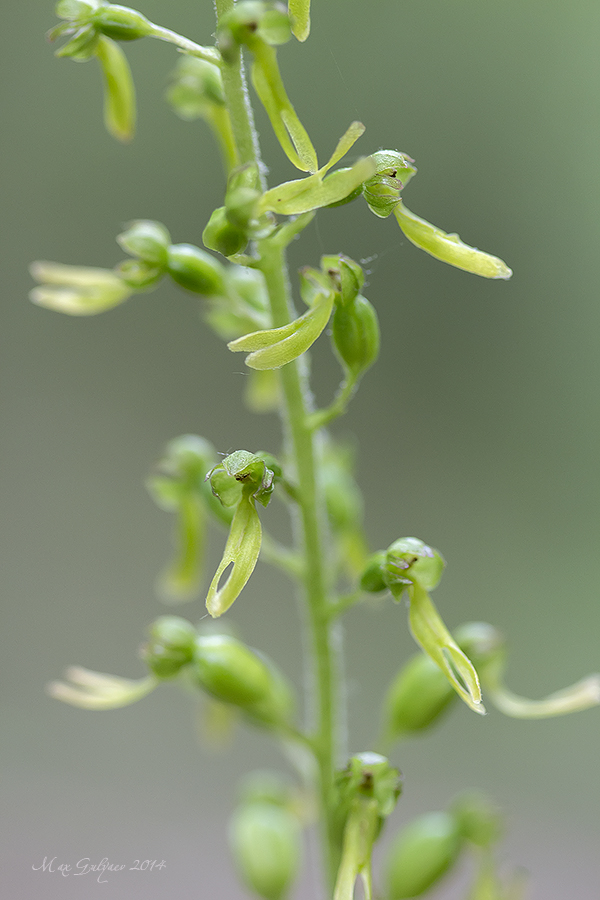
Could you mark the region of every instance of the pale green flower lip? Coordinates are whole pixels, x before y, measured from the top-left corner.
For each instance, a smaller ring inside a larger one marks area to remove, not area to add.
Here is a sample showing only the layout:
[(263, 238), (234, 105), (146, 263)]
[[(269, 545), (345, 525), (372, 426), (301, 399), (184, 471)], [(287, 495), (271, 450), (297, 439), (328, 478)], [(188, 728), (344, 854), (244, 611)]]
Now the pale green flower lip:
[(110, 309), (120, 304), (132, 294), (132, 290), (121, 277), (111, 270), (98, 268), (72, 266), (46, 261), (35, 261), (30, 267), (31, 276), (41, 284), (30, 291), (29, 297), (33, 303), (52, 310), (78, 316), (93, 315)]
[(158, 685), (158, 680), (153, 674), (140, 679), (129, 679), (93, 671), (77, 666), (71, 666), (65, 672), (65, 682), (57, 681), (50, 682), (46, 687), (47, 693), (54, 698), (83, 709), (98, 710), (114, 709), (129, 705), (149, 694)]

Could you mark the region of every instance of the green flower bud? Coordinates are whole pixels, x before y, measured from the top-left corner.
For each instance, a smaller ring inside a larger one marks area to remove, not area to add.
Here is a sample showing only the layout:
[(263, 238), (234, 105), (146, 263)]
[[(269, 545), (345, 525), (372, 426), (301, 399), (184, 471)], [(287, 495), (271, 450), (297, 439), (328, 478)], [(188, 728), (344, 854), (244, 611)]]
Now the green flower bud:
[(142, 260), (129, 259), (120, 263), (115, 269), (116, 273), (122, 278), (123, 282), (133, 290), (145, 291), (154, 288), (164, 276), (164, 269), (161, 267), (154, 266)]
[(372, 593), (377, 593), (388, 589), (387, 583), (384, 577), (384, 568), (386, 561), (386, 551), (376, 551), (368, 560), (360, 579), (360, 586), (362, 590)]
[(286, 43), (291, 37), (291, 26), (285, 7), (279, 4), (264, 2), (260, 0), (239, 0), (231, 11), (221, 18), (219, 33), (219, 47), (226, 57), (231, 53), (230, 44), (232, 40), (237, 44), (244, 44), (253, 48), (259, 40), (272, 45), (280, 45)]
[(354, 301), (348, 304), (336, 303), (335, 309), (332, 320), (332, 338), (333, 346), (343, 366), (356, 378), (366, 371), (376, 360), (379, 352), (380, 338), (379, 326), (376, 311), (366, 298), (358, 294)]
[(248, 237), (246, 233), (238, 228), (230, 222), (227, 216), (225, 207), (221, 207), (214, 210), (202, 234), (203, 243), (209, 249), (228, 257), (243, 251), (248, 243)]
[(470, 792), (456, 798), (452, 805), (452, 811), (463, 838), (481, 848), (489, 848), (498, 842), (502, 834), (502, 817), (499, 808), (486, 796), (480, 793)]
[(167, 269), (174, 281), (182, 287), (195, 293), (207, 296), (222, 295), (225, 291), (225, 274), (224, 267), (209, 254), (190, 244), (178, 244), (169, 246), (167, 256)]
[(269, 668), (256, 652), (237, 639), (225, 634), (197, 636), (194, 663), (194, 674), (201, 686), (210, 694), (220, 701), (244, 708), (265, 699), (271, 686), (271, 674)]
[(149, 640), (142, 650), (142, 656), (151, 671), (160, 679), (167, 679), (172, 678), (179, 673), (182, 668), (192, 662), (195, 650), (196, 630), (190, 622), (178, 616), (162, 616), (151, 625), (149, 631)]
[(389, 587), (397, 600), (407, 585), (416, 583), (426, 590), (431, 590), (436, 587), (441, 578), (445, 564), (443, 557), (435, 550), (417, 538), (409, 537), (398, 539), (388, 548), (385, 575)]
[(275, 725), (289, 721), (292, 705), (291, 694), (283, 677), (269, 661), (237, 639), (225, 634), (201, 636), (197, 637), (193, 673), (202, 688), (218, 700), (241, 708), (253, 722), (264, 725)]
[(213, 114), (216, 107), (225, 108), (225, 98), (221, 74), (218, 66), (188, 54), (180, 59), (173, 75), (173, 82), (167, 93), (167, 98), (169, 102), (183, 119), (190, 120), (198, 118), (210, 118)]
[(440, 718), (456, 695), (447, 678), (435, 663), (425, 654), (417, 654), (401, 669), (389, 687), (384, 702), (384, 715), (383, 732), (386, 740), (390, 741), (422, 732), (434, 725)]
[(146, 17), (134, 10), (118, 5), (109, 4), (100, 6), (93, 14), (92, 20), (97, 29), (112, 40), (127, 41), (138, 39), (153, 34), (154, 28)]
[(167, 253), (171, 240), (170, 234), (164, 225), (158, 222), (149, 220), (137, 220), (128, 224), (127, 230), (117, 236), (116, 240), (121, 248), (132, 256), (137, 257), (153, 266), (160, 267), (165, 267), (167, 263)]
[(422, 895), (440, 880), (457, 861), (461, 848), (461, 836), (456, 820), (452, 815), (446, 812), (435, 812), (420, 816), (399, 833), (388, 850), (387, 859), (387, 895), (390, 900), (404, 900)]
[(234, 814), (230, 831), (230, 844), (240, 878), (249, 889), (265, 900), (283, 900), (287, 895), (297, 875), (301, 859), (301, 834), (297, 818), (286, 809), (268, 802), (255, 802), (244, 803)]

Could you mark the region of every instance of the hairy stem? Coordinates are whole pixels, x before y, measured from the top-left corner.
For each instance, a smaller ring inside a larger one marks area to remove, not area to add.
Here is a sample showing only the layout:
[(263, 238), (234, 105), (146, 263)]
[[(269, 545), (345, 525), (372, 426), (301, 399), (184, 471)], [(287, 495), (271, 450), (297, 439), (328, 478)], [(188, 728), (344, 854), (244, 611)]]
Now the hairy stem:
[[(319, 772), (319, 791), (324, 834), (326, 864), (330, 885), (335, 881), (339, 852), (332, 825), (332, 797), (336, 750), (337, 721), (335, 715), (337, 692), (333, 645), (333, 627), (329, 609), (329, 575), (325, 554), (325, 517), (323, 496), (318, 485), (318, 438), (307, 421), (311, 410), (310, 395), (303, 365), (293, 361), (280, 370), (284, 398), (282, 416), (286, 436), (296, 472), (300, 518), (300, 549), (304, 562), (304, 592), (307, 605), (314, 673), (311, 679), (313, 687), (314, 733), (311, 737)], [(254, 162), (262, 169), (247, 89), (240, 57), (231, 64), (222, 64), (223, 82), (239, 156), (241, 162)], [(292, 320), (293, 315), (285, 250), (276, 239), (264, 238), (257, 243), (258, 265), (264, 275), (270, 300), (273, 328), (284, 325)], [(233, 6), (233, 0), (216, 0), (218, 20)]]

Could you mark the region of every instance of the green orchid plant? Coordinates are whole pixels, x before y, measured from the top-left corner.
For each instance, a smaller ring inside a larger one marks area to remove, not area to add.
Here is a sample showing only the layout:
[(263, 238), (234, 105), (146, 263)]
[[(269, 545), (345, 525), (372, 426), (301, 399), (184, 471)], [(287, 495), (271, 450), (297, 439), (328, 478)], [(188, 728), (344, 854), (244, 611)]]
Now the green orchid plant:
[[(472, 621), (450, 632), (431, 598), (446, 565), (440, 553), (416, 537), (398, 537), (385, 549), (370, 552), (362, 526), (362, 501), (349, 452), (327, 429), (346, 410), (363, 376), (376, 361), (381, 343), (376, 309), (362, 293), (366, 281), (361, 265), (343, 254), (325, 255), (318, 266), (300, 269), (298, 288), (305, 310), (295, 312), (285, 250), (321, 210), (364, 201), (376, 218), (394, 217), (410, 243), (451, 266), (490, 279), (507, 280), (513, 273), (501, 259), (471, 246), (414, 214), (404, 205), (403, 192), (417, 171), (412, 157), (395, 149), (366, 152), (349, 165), (339, 165), (365, 133), (361, 122), (352, 122), (323, 166), (285, 89), (276, 54), (292, 37), (305, 42), (310, 32), (310, 0), (289, 0), (288, 8), (270, 0), (216, 0), (216, 44), (203, 46), (150, 21), (140, 12), (99, 0), (60, 0), (55, 10), (61, 22), (49, 32), (50, 40), (66, 39), (56, 53), (59, 58), (99, 61), (105, 85), (105, 124), (115, 139), (130, 142), (135, 132), (135, 88), (123, 45), (146, 37), (166, 41), (181, 52), (166, 96), (177, 114), (187, 120), (204, 119), (220, 148), (224, 167), (223, 202), (205, 223), (201, 246), (172, 243), (167, 226), (152, 220), (133, 220), (116, 240), (128, 257), (110, 270), (37, 262), (32, 265), (34, 304), (70, 315), (97, 315), (158, 286), (165, 277), (201, 300), (204, 317), (233, 353), (244, 353), (250, 376), (246, 399), (252, 410), (280, 414), (286, 439), (281, 452), (237, 450), (221, 457), (205, 437), (185, 434), (170, 441), (147, 483), (156, 504), (174, 517), (174, 557), (158, 577), (157, 592), (166, 603), (193, 601), (204, 594), (206, 610), (214, 620), (228, 613), (261, 561), (279, 567), (295, 584), (306, 609), (308, 698), (262, 653), (222, 629), (167, 613), (150, 624), (142, 655), (149, 674), (137, 681), (72, 667), (47, 689), (53, 697), (84, 709), (107, 710), (138, 702), (165, 680), (202, 694), (219, 715), (240, 717), (272, 739), (293, 745), (298, 766), (293, 787), (274, 774), (246, 777), (232, 824), (231, 845), (237, 872), (251, 893), (265, 900), (286, 900), (302, 864), (302, 830), (317, 823), (321, 837), (324, 893), (335, 900), (352, 900), (358, 883), (365, 899), (404, 900), (433, 890), (465, 854), (476, 859), (476, 873), (468, 900), (517, 900), (525, 895), (522, 879), (500, 880), (494, 855), (501, 833), (500, 813), (489, 799), (472, 793), (458, 797), (448, 809), (420, 815), (391, 840), (380, 874), (374, 873), (373, 850), (402, 791), (399, 771), (387, 757), (399, 743), (430, 731), (459, 699), (480, 716), (489, 702), (511, 717), (538, 718), (582, 710), (600, 704), (600, 676), (593, 675), (538, 702), (516, 696), (505, 687), (506, 641), (491, 624)], [(368, 750), (345, 759), (339, 742), (342, 696), (335, 632), (338, 619), (375, 593), (404, 606), (418, 652), (400, 668), (381, 703), (381, 732)], [(283, 153), (301, 175), (270, 188), (260, 153), (244, 66), (245, 57), (255, 97), (262, 104)], [(316, 341), (329, 339), (341, 369), (340, 388), (328, 406), (315, 408), (305, 356)], [(260, 511), (273, 500), (283, 501), (296, 525), (294, 546), (285, 546), (262, 528)], [(205, 579), (204, 544), (212, 525), (226, 534), (222, 557), (211, 579)]]

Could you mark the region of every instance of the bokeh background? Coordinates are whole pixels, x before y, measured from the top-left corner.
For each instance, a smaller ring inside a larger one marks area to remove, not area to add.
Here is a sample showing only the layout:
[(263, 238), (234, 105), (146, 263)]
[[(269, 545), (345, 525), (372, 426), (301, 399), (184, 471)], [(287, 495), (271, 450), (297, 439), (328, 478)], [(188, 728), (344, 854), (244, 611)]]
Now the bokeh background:
[[(162, 98), (176, 51), (151, 40), (127, 47), (139, 91), (139, 129), (131, 146), (119, 146), (103, 131), (98, 67), (54, 59), (43, 33), (55, 23), (51, 2), (5, 3), (2, 14), (2, 390), (3, 720), (5, 896), (13, 898), (243, 898), (229, 866), (225, 834), (240, 772), (285, 763), (262, 735), (241, 731), (231, 748), (214, 755), (198, 745), (191, 699), (166, 686), (130, 709), (104, 713), (76, 711), (46, 697), (42, 687), (71, 663), (137, 678), (144, 673), (136, 654), (146, 625), (164, 610), (153, 593), (154, 578), (168, 556), (171, 522), (147, 497), (142, 481), (168, 439), (183, 432), (199, 432), (221, 451), (279, 447), (279, 427), (274, 417), (254, 418), (242, 406), (243, 366), (200, 321), (198, 301), (168, 285), (93, 319), (71, 319), (36, 308), (27, 301), (29, 261), (36, 258), (110, 267), (123, 256), (113, 239), (127, 220), (143, 217), (165, 221), (175, 240), (200, 243), (202, 228), (224, 194), (220, 162), (204, 125), (178, 121)], [(321, 253), (342, 251), (368, 263), (368, 297), (377, 305), (383, 332), (382, 356), (335, 432), (357, 440), (369, 538), (373, 550), (409, 533), (440, 547), (449, 564), (436, 599), (451, 627), (469, 618), (493, 621), (510, 643), (509, 685), (528, 696), (540, 697), (600, 668), (598, 587), (600, 406), (598, 250), (600, 238), (600, 9), (594, 0), (501, 0), (431, 0), (421, 3), (314, 0), (313, 31), (306, 45), (290, 44), (279, 52), (288, 91), (324, 160), (353, 118), (368, 126), (359, 153), (390, 146), (412, 154), (420, 170), (405, 195), (412, 210), (506, 260), (516, 272), (511, 282), (487, 282), (436, 262), (407, 243), (392, 220), (377, 220), (361, 204), (322, 213), (292, 250), (292, 265), (317, 264)], [(507, 835), (500, 858), (530, 871), (533, 900), (596, 900), (600, 896), (598, 751), (600, 720), (597, 711), (538, 723), (509, 721), (493, 711), (483, 720), (460, 708), (435, 733), (395, 754), (407, 783), (390, 831), (417, 812), (439, 808), (466, 786), (489, 791), (507, 812)], [(350, 613), (345, 624), (352, 751), (366, 749), (377, 726), (377, 698), (412, 647), (402, 611), (389, 602)], [(298, 682), (302, 679), (296, 610), (285, 580), (260, 568), (230, 615), (246, 641), (265, 650)], [(141, 8), (151, 19), (207, 43), (214, 28), (211, 2), (146, 0)], [(105, 884), (31, 870), (46, 858), (74, 864), (83, 857), (133, 865), (136, 858), (166, 860), (162, 872), (120, 872)], [(272, 184), (294, 176), (261, 114), (257, 117)], [(319, 397), (324, 403), (335, 386), (336, 371), (325, 339), (312, 356)], [(465, 873), (434, 896), (448, 900), (463, 898)], [(297, 898), (319, 897), (313, 873), (301, 884)], [(210, 564), (217, 564), (222, 537), (211, 543)], [(200, 600), (182, 613), (201, 617)]]

